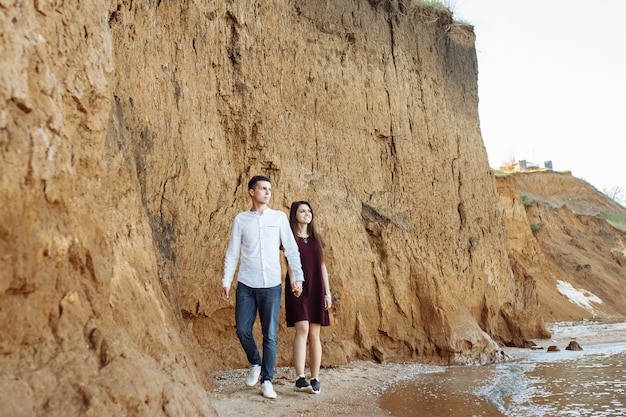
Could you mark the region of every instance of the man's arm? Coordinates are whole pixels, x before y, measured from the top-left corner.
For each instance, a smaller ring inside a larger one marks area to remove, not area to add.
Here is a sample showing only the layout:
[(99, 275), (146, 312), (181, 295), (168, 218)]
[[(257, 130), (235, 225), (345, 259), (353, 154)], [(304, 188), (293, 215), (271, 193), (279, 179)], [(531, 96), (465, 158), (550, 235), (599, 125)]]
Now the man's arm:
[(282, 212), (280, 231), (282, 244), (284, 249), (284, 253), (290, 268), (292, 270), (295, 282), (304, 281), (304, 279), (299, 250), (288, 221), (286, 215)]
[(242, 232), (240, 223), (235, 219), (233, 223), (229, 244), (226, 252), (224, 264), (224, 275), (222, 279), (222, 297), (225, 301), (229, 301), (229, 291), (232, 283), (239, 258), (241, 249), (241, 234)]
[(288, 278), (290, 282), (290, 287), (293, 294), (297, 297), (299, 297), (302, 293), (302, 282), (304, 281), (300, 281), (296, 282), (295, 280), (293, 271), (288, 262), (287, 264), (288, 274)]

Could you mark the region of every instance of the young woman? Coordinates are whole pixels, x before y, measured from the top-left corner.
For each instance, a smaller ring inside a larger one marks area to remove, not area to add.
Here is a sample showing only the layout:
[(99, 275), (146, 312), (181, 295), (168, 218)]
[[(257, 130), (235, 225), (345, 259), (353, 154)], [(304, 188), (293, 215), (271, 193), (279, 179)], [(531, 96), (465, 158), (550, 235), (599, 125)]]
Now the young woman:
[[(285, 285), (286, 322), (288, 327), (295, 327), (296, 332), (293, 343), (293, 363), (296, 373), (295, 390), (317, 394), (321, 392), (319, 376), (322, 354), (322, 348), (320, 340), (320, 327), (330, 325), (328, 310), (332, 304), (332, 299), (329, 284), (327, 269), (324, 263), (323, 254), (324, 243), (315, 228), (313, 211), (311, 205), (303, 200), (292, 203), (290, 210), (290, 224), (300, 251), (301, 261), (305, 279), (300, 293), (296, 286), (293, 271), (288, 267), (288, 277), (292, 286)], [(309, 365), (311, 374), (310, 384), (305, 378), (305, 365), (307, 342), (309, 346)]]

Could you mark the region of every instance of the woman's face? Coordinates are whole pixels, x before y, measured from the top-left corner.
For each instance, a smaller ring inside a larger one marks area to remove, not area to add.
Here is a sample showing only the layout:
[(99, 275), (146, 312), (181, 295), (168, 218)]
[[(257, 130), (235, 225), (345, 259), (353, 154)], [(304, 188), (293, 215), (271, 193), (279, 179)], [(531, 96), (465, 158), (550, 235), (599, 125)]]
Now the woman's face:
[(312, 220), (313, 217), (311, 208), (306, 204), (300, 204), (296, 212), (296, 219), (299, 224), (309, 224)]

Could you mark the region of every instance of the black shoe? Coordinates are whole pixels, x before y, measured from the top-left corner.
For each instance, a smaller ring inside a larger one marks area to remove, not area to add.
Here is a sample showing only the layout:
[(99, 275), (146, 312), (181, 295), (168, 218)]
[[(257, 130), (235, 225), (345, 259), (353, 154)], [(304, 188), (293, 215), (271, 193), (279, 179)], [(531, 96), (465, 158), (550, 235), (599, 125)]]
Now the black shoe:
[(308, 383), (304, 377), (300, 377), (296, 380), (295, 385), (295, 391), (312, 393), (314, 391), (313, 390), (312, 386)]
[(317, 379), (311, 379), (311, 381), (312, 393), (317, 394), (319, 394), (321, 390), (320, 385), (320, 381)]

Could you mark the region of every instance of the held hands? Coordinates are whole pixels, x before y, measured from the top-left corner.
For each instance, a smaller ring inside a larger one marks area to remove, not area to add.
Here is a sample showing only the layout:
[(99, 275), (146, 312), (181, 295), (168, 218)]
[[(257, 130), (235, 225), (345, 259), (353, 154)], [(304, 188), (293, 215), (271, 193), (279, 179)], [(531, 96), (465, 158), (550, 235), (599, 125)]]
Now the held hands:
[(293, 281), (291, 284), (291, 290), (295, 297), (299, 297), (302, 293), (302, 281), (298, 281), (294, 283)]

